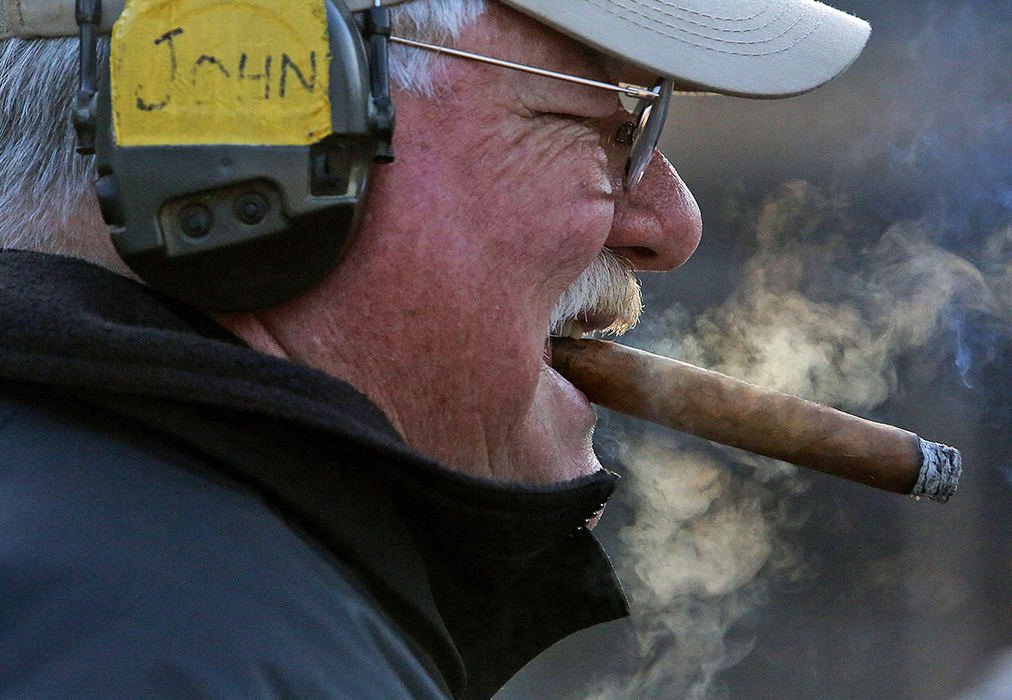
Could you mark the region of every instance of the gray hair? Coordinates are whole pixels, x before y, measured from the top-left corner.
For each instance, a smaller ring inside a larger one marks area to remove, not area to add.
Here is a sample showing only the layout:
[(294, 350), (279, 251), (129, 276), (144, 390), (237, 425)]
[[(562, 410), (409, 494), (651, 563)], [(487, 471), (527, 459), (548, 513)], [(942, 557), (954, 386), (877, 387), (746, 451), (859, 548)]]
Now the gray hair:
[[(462, 29), (487, 10), (485, 0), (421, 0), (392, 8), (394, 33), (434, 44), (451, 45), (458, 39)], [(392, 44), (390, 55), (391, 80), (400, 88), (419, 94), (432, 95), (438, 80), (438, 70), (447, 59), (431, 52)]]
[[(74, 130), (70, 121), (77, 84), (77, 38), (0, 41), (0, 249), (21, 248), (93, 258), (100, 257), (88, 248), (94, 244), (74, 230), (83, 213), (96, 210), (91, 188), (95, 177), (93, 158), (76, 155)], [(486, 10), (485, 0), (418, 0), (391, 8), (396, 33), (436, 43), (456, 41), (463, 29)], [(418, 50), (396, 45), (391, 47), (391, 78), (395, 86), (419, 94), (433, 95), (443, 58)], [(107, 41), (101, 41), (99, 50), (106, 50)]]

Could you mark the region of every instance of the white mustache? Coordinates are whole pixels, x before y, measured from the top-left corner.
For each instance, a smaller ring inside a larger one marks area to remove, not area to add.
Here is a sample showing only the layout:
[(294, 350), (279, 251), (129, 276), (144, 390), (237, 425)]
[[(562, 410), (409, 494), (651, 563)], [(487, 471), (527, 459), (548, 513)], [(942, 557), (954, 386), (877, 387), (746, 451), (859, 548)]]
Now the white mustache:
[(601, 253), (594, 261), (570, 286), (561, 296), (552, 312), (550, 322), (550, 334), (558, 335), (566, 322), (573, 320), (600, 327), (599, 332), (618, 335), (632, 328), (637, 322), (642, 312), (642, 296), (639, 282), (628, 262), (607, 249), (603, 249)]

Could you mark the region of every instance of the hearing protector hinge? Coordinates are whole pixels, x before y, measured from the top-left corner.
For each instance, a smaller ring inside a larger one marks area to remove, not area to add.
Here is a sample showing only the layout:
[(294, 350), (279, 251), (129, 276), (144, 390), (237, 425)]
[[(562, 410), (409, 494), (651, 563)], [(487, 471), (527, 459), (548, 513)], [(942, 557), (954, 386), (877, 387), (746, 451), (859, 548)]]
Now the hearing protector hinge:
[(98, 86), (98, 76), (97, 35), (102, 13), (101, 8), (101, 0), (76, 0), (75, 16), (79, 29), (79, 85), (73, 115), (73, 122), (77, 138), (77, 152), (82, 155), (92, 155), (95, 151), (95, 136)]
[(370, 87), (373, 109), (372, 117), (377, 139), (377, 146), (373, 161), (379, 163), (388, 163), (393, 161), (392, 137), (395, 119), (394, 107), (390, 98), (388, 41), (391, 31), (390, 8), (375, 6), (363, 12), (361, 19), (361, 30), (368, 45), (370, 70)]

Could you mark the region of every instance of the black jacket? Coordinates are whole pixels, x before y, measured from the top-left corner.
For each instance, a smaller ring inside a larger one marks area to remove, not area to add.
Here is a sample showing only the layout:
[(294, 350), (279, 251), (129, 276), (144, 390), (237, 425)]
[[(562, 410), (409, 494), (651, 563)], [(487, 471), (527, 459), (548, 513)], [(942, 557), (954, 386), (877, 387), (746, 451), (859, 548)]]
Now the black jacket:
[(452, 472), (407, 448), (380, 411), (348, 385), (316, 371), (253, 351), (209, 320), (131, 281), (75, 259), (11, 251), (0, 254), (0, 696), (51, 697), (318, 697), (365, 698), (488, 697), (539, 651), (573, 631), (627, 614), (610, 564), (584, 523), (610, 495), (616, 476), (606, 472), (563, 484), (537, 488), (493, 484)]

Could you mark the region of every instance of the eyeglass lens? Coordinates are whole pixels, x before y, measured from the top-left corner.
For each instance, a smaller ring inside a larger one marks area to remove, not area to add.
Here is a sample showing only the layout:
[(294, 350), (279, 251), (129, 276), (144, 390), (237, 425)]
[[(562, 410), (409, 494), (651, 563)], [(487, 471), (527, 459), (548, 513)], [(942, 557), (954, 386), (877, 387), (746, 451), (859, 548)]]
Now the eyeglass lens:
[(673, 88), (673, 81), (669, 79), (661, 79), (655, 85), (654, 90), (659, 96), (653, 100), (641, 100), (636, 116), (636, 128), (632, 136), (632, 142), (627, 163), (624, 185), (628, 191), (638, 184), (651, 160), (665, 123)]

